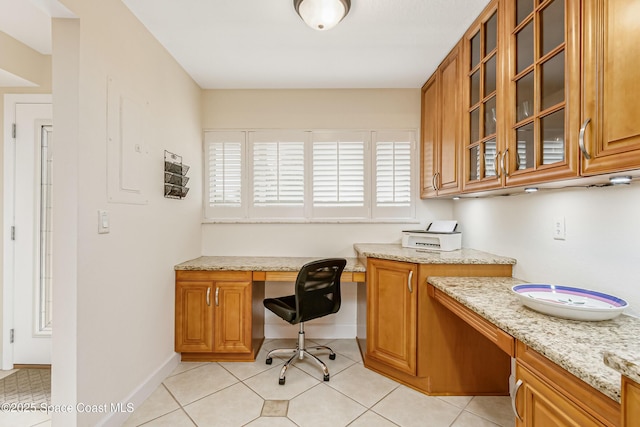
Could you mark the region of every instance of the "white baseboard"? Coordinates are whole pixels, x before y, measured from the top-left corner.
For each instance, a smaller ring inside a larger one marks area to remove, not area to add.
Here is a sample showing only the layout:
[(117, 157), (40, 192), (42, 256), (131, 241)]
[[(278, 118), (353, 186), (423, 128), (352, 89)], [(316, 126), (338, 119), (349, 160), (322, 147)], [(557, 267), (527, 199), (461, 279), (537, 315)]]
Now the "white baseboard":
[[(343, 325), (333, 324), (305, 324), (305, 336), (309, 339), (317, 338), (326, 339), (350, 339), (356, 337), (356, 325), (348, 324)], [(264, 329), (266, 339), (296, 338), (300, 327), (297, 325), (290, 325), (284, 324), (280, 325), (272, 324), (265, 324)]]
[(161, 384), (174, 370), (178, 365), (180, 361), (180, 353), (174, 353), (170, 357), (137, 387), (131, 393), (125, 400), (121, 402), (119, 406), (123, 410), (120, 412), (111, 412), (97, 424), (98, 426), (111, 427), (121, 426), (131, 414), (126, 410), (132, 406), (134, 410), (140, 406)]

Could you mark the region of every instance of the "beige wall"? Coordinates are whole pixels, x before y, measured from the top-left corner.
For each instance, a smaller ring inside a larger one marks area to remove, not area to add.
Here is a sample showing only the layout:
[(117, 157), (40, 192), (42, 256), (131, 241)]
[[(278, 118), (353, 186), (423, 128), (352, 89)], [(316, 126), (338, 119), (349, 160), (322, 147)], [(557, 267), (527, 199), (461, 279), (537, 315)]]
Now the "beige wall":
[[(420, 89), (359, 89), (299, 90), (203, 90), (202, 120), (204, 129), (244, 129), (251, 128), (274, 129), (284, 128), (303, 129), (415, 129), (417, 139), (420, 126)], [(374, 224), (203, 224), (203, 255), (250, 255), (353, 256), (353, 242), (395, 242), (400, 240), (402, 229), (417, 227), (417, 223)], [(423, 225), (434, 219), (448, 219), (452, 216), (451, 203), (446, 201), (417, 201), (417, 219)], [(419, 164), (416, 160), (415, 180), (419, 180)]]
[[(64, 4), (77, 16), (78, 20), (56, 19), (53, 24), (53, 78), (55, 162), (65, 167), (54, 167), (54, 260), (54, 283), (53, 397), (56, 404), (137, 403), (155, 388), (177, 359), (173, 349), (174, 274), (173, 265), (201, 254), (201, 154), (200, 89), (119, 0), (92, 1), (64, 0)], [(142, 144), (145, 153), (138, 166), (139, 177), (145, 183), (144, 204), (115, 203), (108, 197), (107, 188), (107, 79), (115, 80), (122, 95), (140, 103), (146, 111)], [(184, 162), (191, 165), (190, 193), (184, 201), (163, 198), (163, 158), (165, 149), (183, 156)], [(120, 425), (126, 414), (114, 413), (74, 413), (70, 414), (54, 413), (54, 425)], [(99, 208), (110, 212), (110, 234), (97, 234)]]

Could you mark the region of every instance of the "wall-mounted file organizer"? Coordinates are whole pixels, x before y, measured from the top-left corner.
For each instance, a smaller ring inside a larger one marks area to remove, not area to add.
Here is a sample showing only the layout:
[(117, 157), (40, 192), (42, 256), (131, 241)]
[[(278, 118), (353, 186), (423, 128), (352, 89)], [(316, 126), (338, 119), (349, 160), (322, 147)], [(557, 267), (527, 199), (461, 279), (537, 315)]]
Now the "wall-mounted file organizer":
[(182, 157), (165, 150), (164, 155), (164, 196), (167, 198), (172, 198), (181, 199), (185, 197), (189, 190), (186, 186), (190, 178), (186, 176), (189, 169), (188, 165), (183, 164)]

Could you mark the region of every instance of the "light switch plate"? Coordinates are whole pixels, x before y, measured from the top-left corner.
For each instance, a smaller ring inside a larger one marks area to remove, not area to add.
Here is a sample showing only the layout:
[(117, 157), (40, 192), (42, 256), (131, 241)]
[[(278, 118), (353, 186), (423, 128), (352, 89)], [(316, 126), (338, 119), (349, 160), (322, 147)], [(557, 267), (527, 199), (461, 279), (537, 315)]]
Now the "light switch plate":
[(104, 234), (109, 233), (110, 224), (109, 223), (109, 216), (108, 211), (104, 210), (98, 210), (98, 233), (100, 234)]

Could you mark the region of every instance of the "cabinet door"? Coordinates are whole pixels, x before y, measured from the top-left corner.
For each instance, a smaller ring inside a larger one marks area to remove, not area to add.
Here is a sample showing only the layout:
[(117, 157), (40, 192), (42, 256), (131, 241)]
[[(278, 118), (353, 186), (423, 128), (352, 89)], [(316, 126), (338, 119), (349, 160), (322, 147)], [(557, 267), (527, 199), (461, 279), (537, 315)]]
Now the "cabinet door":
[(213, 348), (213, 323), (212, 282), (189, 282), (177, 281), (176, 286), (175, 313), (175, 352), (211, 352)]
[(438, 74), (440, 82), (439, 104), (440, 110), (440, 125), (439, 140), (436, 161), (438, 175), (435, 180), (438, 190), (438, 195), (456, 194), (461, 191), (460, 170), (459, 166), (461, 160), (460, 151), (462, 118), (461, 85), (461, 71), (460, 44), (457, 45), (438, 68)]
[(508, 153), (505, 157), (507, 175), (506, 180), (507, 185), (522, 185), (575, 177), (579, 174), (577, 138), (580, 124), (580, 0), (518, 0), (506, 2), (505, 15), (509, 37), (508, 60), (510, 81), (509, 86), (508, 103), (510, 111), (507, 138)]
[(368, 259), (367, 267), (367, 356), (375, 359), (395, 369), (412, 375), (416, 375), (417, 335), (417, 268), (416, 264), (374, 259)]
[(605, 426), (590, 416), (564, 396), (548, 385), (540, 378), (519, 364), (516, 365), (516, 378), (522, 381), (521, 387), (516, 391), (517, 395), (516, 407), (521, 418), (516, 420), (516, 426), (537, 427), (580, 427)]
[(635, 425), (640, 419), (640, 384), (633, 381), (628, 378), (623, 376), (622, 379), (622, 427), (630, 427)]
[(214, 351), (236, 353), (252, 352), (252, 306), (251, 281), (230, 282), (216, 281), (214, 285), (213, 297), (215, 306), (214, 333)]
[(640, 14), (640, 3), (636, 0), (589, 0), (584, 3), (584, 11), (583, 74), (584, 84), (582, 125), (584, 129), (582, 144), (584, 148), (582, 163), (582, 174), (589, 175), (610, 172), (616, 172), (640, 167), (640, 109), (638, 105), (638, 95), (640, 91), (640, 52), (637, 41), (640, 37), (640, 28), (637, 21)]
[(436, 163), (438, 131), (438, 85), (437, 72), (425, 83), (422, 89), (422, 99), (421, 118), (422, 122), (421, 141), (421, 190), (420, 197), (425, 198), (432, 197), (437, 195), (436, 186)]
[(465, 191), (486, 190), (502, 186), (500, 164), (502, 148), (497, 139), (504, 140), (503, 127), (505, 121), (502, 61), (503, 52), (500, 48), (502, 44), (502, 3), (494, 0), (463, 38), (463, 68), (465, 73), (464, 96), (463, 157), (464, 155), (463, 183)]

